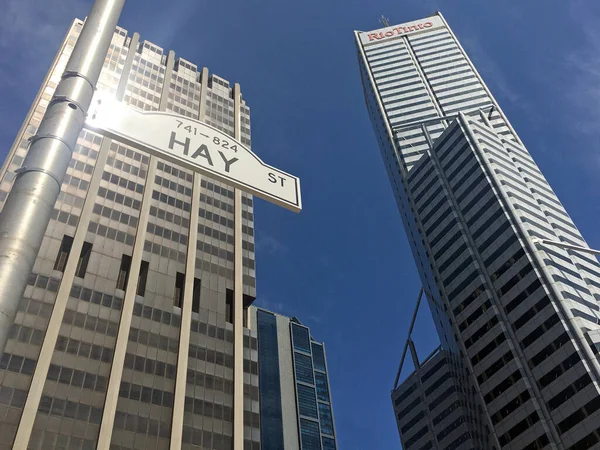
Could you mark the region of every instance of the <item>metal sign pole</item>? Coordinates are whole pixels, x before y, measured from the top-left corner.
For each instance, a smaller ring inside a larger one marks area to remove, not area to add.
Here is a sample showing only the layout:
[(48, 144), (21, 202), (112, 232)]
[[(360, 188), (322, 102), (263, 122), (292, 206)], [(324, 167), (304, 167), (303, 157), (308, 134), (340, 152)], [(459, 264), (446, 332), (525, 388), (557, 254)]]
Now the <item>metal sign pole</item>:
[(85, 120), (99, 76), (125, 0), (96, 0), (86, 21), (53, 97), (42, 120), (21, 168), (17, 172), (17, 176), (0, 215), (0, 354), (3, 353), (18, 306), (24, 292), (47, 227), (75, 146)]

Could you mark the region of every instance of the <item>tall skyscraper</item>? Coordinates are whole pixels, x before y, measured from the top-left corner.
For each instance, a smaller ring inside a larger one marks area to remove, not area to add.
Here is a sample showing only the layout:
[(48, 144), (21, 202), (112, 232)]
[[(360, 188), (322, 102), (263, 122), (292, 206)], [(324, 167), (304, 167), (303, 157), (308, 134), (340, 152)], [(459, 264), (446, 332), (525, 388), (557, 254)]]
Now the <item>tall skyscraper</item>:
[[(523, 449), (549, 448), (579, 450), (598, 447), (600, 440), (600, 263), (590, 254), (560, 246), (540, 245), (536, 238), (582, 247), (587, 245), (440, 13), (423, 19), (367, 32), (354, 32), (367, 107), (421, 279), (447, 359), (467, 371), (469, 383), (461, 389), (474, 392), (474, 401), (464, 418), (477, 417), (472, 427), (488, 441), (484, 448)], [(428, 421), (425, 432), (415, 438), (422, 428), (410, 427), (402, 435), (407, 448), (470, 448), (466, 443), (448, 447)], [(398, 421), (406, 425), (419, 410), (407, 409)]]
[[(233, 368), (234, 229), (233, 188), (143, 153), (123, 143), (86, 129), (82, 131), (56, 206), (0, 364), (0, 449), (11, 449), (16, 435), (19, 448), (44, 449), (230, 449), (232, 445), (234, 403)], [(250, 113), (237, 84), (230, 86), (229, 82), (155, 45), (117, 27), (98, 86), (132, 107), (149, 111), (169, 111), (207, 123), (233, 136), (236, 129), (241, 130), (240, 142), (250, 146)], [(11, 186), (81, 31), (83, 21), (75, 20), (64, 40), (0, 172), (0, 201), (4, 202)], [(243, 328), (246, 351), (243, 400), (245, 449), (260, 449), (258, 373), (256, 331)], [(255, 298), (253, 198), (243, 194), (243, 289), (246, 308)], [(190, 327), (182, 327), (182, 305), (191, 305)]]
[(332, 406), (324, 344), (313, 339), (308, 327), (302, 325), (298, 319), (290, 318), (261, 309), (250, 307), (249, 327), (258, 334), (258, 358), (261, 442), (262, 450), (333, 450), (337, 449)]

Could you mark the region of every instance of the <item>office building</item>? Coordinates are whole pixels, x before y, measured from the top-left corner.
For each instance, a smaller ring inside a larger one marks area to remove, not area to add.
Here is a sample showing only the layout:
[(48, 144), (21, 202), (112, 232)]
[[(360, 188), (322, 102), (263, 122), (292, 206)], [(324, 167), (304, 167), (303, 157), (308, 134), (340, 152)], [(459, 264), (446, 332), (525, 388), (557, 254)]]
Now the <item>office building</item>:
[[(462, 389), (476, 393), (466, 417), (481, 416), (484, 437), (489, 436), (488, 448), (524, 450), (546, 448), (577, 450), (597, 448), (600, 441), (600, 367), (598, 356), (600, 337), (600, 264), (591, 254), (564, 246), (588, 246), (440, 13), (423, 19), (367, 32), (354, 32), (367, 108), (443, 349), (465, 367), (469, 382)], [(406, 449), (433, 448), (443, 448), (428, 421), (426, 431)], [(408, 424), (417, 410), (409, 410), (398, 422)], [(560, 245), (540, 244), (539, 238), (556, 242)], [(417, 430), (405, 429), (406, 437)], [(471, 448), (465, 443), (452, 448)]]
[[(234, 196), (233, 188), (143, 153), (123, 143), (86, 129), (82, 131), (50, 222), (0, 364), (0, 449), (22, 448), (39, 449), (232, 449), (234, 402), (233, 376)], [(154, 44), (117, 27), (107, 55), (98, 88), (110, 92), (131, 107), (147, 111), (168, 111), (205, 122), (250, 146), (249, 108), (243, 99), (239, 87)], [(84, 23), (75, 19), (66, 36), (15, 141), (0, 174), (0, 199), (3, 203), (49, 103)], [(244, 448), (254, 450), (260, 449), (258, 369), (256, 331), (243, 328), (246, 351), (244, 382)], [(253, 198), (243, 194), (243, 290), (246, 307), (255, 297)], [(182, 305), (190, 305), (189, 327), (182, 327)]]
[[(467, 376), (450, 353), (438, 348), (422, 362), (413, 358), (415, 369), (392, 393), (392, 401), (403, 448), (412, 448), (416, 442), (421, 442), (420, 447), (425, 449), (442, 448), (463, 448), (478, 449), (485, 448), (489, 445), (488, 437), (482, 434), (475, 411), (467, 406), (474, 401), (467, 397), (473, 393), (462, 389)], [(426, 442), (422, 442), (425, 436)]]
[(262, 450), (337, 450), (330, 388), (324, 343), (314, 340), (309, 329), (296, 318), (290, 318), (262, 309), (251, 307), (249, 311), (249, 327), (256, 332), (258, 340), (258, 355), (260, 422), (260, 438)]

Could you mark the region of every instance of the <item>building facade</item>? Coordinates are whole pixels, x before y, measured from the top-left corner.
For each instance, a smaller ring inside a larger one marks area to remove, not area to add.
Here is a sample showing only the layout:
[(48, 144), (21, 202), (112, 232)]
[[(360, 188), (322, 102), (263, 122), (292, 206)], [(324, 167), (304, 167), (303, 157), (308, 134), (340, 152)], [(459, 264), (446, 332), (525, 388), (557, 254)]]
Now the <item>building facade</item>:
[(392, 400), (398, 428), (403, 448), (407, 449), (412, 448), (416, 442), (420, 443), (418, 448), (426, 449), (443, 448), (454, 449), (458, 448), (481, 449), (489, 445), (489, 436), (483, 431), (478, 416), (474, 414), (477, 410), (469, 406), (474, 401), (468, 397), (472, 392), (465, 388), (466, 374), (450, 352), (438, 349), (421, 363), (414, 358), (415, 370), (392, 393)]
[[(22, 448), (41, 449), (232, 449), (234, 402), (234, 339), (233, 316), (234, 282), (234, 190), (230, 186), (190, 172), (84, 128), (76, 148), (0, 364), (0, 449)], [(250, 113), (239, 87), (207, 71), (123, 29), (116, 28), (98, 85), (131, 107), (148, 111), (168, 111), (208, 123), (250, 146)], [(4, 201), (55, 90), (83, 25), (82, 20), (73, 21), (0, 173), (0, 206)], [(257, 333), (244, 327), (244, 449), (260, 449)], [(243, 291), (246, 308), (256, 296), (255, 272), (253, 198), (242, 193), (243, 239)]]
[[(480, 411), (483, 434), (490, 439), (484, 448), (523, 449), (547, 448), (577, 450), (597, 448), (600, 441), (600, 365), (597, 357), (600, 328), (600, 263), (587, 253), (558, 246), (542, 246), (537, 238), (583, 247), (587, 245), (440, 13), (420, 20), (367, 32), (354, 32), (366, 104), (443, 349), (465, 367), (474, 401), (467, 416)], [(404, 448), (422, 448), (430, 440), (434, 448), (448, 448), (431, 439), (434, 429), (429, 423), (422, 437)], [(408, 409), (398, 423), (410, 421), (415, 411)], [(464, 443), (451, 448), (473, 448)]]
[(303, 325), (295, 318), (290, 318), (262, 309), (251, 307), (249, 311), (249, 327), (256, 332), (258, 343), (258, 357), (261, 445), (263, 450), (337, 450), (331, 395), (324, 343), (315, 340), (310, 333), (309, 328)]

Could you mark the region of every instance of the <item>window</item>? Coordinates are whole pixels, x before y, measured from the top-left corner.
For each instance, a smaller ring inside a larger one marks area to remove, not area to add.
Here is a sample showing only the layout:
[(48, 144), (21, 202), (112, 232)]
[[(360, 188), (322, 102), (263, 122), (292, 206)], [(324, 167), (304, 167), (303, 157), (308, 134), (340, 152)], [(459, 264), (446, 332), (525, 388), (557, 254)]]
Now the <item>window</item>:
[(512, 373), (512, 374), (497, 385), (489, 392), (484, 396), (484, 400), (486, 403), (490, 403), (511, 386), (523, 377), (521, 373), (518, 369)]
[(200, 309), (200, 300), (201, 284), (201, 280), (197, 278), (194, 278), (194, 282), (192, 298), (192, 311), (198, 313), (199, 313)]
[(299, 414), (302, 416), (317, 418), (317, 404), (315, 394), (315, 389), (311, 387), (301, 384), (297, 384), (298, 405), (299, 409)]
[(185, 275), (177, 271), (176, 276), (174, 299), (174, 306), (181, 308), (183, 303), (184, 290), (185, 284)]
[(76, 270), (75, 276), (80, 278), (84, 278), (87, 268), (91, 254), (92, 248), (92, 243), (84, 242), (82, 248), (79, 258), (78, 263)]
[(312, 342), (311, 344), (313, 356), (313, 361), (315, 369), (318, 370), (325, 371), (325, 363), (324, 350), (322, 345)]
[(313, 421), (305, 419), (300, 419), (300, 428), (301, 436), (302, 450), (316, 450), (320, 449), (320, 439), (319, 424)]
[(334, 439), (329, 438), (325, 437), (322, 437), (322, 446), (323, 450), (336, 450), (335, 442)]
[(227, 289), (226, 292), (226, 321), (229, 323), (233, 324), (234, 301), (234, 294), (233, 290)]
[(319, 402), (318, 406), (319, 412), (319, 416), (321, 428), (321, 433), (333, 436), (333, 422), (331, 410), (330, 406)]
[(141, 264), (140, 271), (138, 279), (137, 291), (137, 295), (142, 297), (145, 295), (145, 291), (147, 280), (149, 268), (149, 262), (141, 260)]
[(507, 431), (506, 433), (499, 437), (499, 441), (501, 446), (505, 446), (512, 440), (539, 421), (539, 417), (537, 412), (533, 412), (533, 413), (521, 421), (516, 425)]
[(312, 384), (314, 383), (313, 376), (313, 370), (312, 361), (311, 357), (294, 351), (295, 369), (296, 380)]
[(118, 277), (116, 289), (126, 290), (129, 274), (131, 267), (131, 256), (123, 254)]
[(299, 325), (295, 323), (291, 323), (292, 331), (293, 345), (294, 349), (302, 351), (309, 353), (311, 352), (309, 332), (307, 328)]
[[(425, 417), (425, 411), (421, 411), (416, 415), (400, 429), (401, 434), (405, 434), (408, 431), (415, 425), (419, 423), (419, 421)], [(319, 410), (321, 414), (321, 406), (327, 406), (325, 405), (319, 404)]]
[[(319, 400), (325, 401), (329, 402), (329, 391), (328, 386), (327, 375), (323, 373), (315, 372), (315, 381), (317, 392), (317, 396)], [(419, 400), (421, 399), (416, 399)]]
[(59, 272), (64, 272), (67, 262), (72, 246), (73, 242), (73, 237), (66, 235), (64, 235), (60, 246), (56, 261), (55, 260), (54, 270), (61, 271)]
[(530, 395), (528, 391), (524, 391), (513, 399), (504, 405), (498, 412), (491, 416), (492, 423), (495, 425), (507, 417), (522, 405), (530, 399)]

